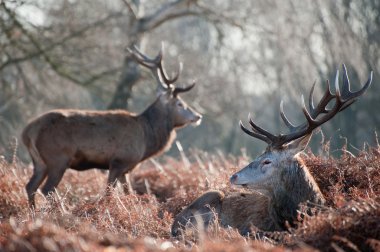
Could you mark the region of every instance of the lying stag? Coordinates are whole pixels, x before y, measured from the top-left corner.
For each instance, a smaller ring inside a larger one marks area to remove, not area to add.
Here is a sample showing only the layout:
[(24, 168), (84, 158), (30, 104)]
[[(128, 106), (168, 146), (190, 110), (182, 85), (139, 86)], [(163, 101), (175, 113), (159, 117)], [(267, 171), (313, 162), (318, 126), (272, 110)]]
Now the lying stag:
[[(179, 76), (180, 70), (171, 80), (167, 75), (162, 64), (162, 49), (155, 59), (149, 58), (140, 52), (136, 47), (129, 51), (140, 64), (150, 69), (158, 83), (160, 91), (156, 100), (143, 112), (139, 116), (124, 110), (104, 111), (72, 110), (55, 110), (42, 115), (28, 124), (22, 134), (23, 141), (28, 149), (34, 165), (34, 174), (26, 186), (27, 193), (30, 205), (34, 206), (34, 194), (44, 179), (48, 177), (41, 191), (45, 195), (52, 191), (59, 183), (67, 167), (80, 171), (92, 168), (109, 169), (108, 184), (114, 186), (118, 182), (125, 184), (125, 174), (131, 170), (142, 161), (160, 153), (169, 147), (175, 137), (175, 129), (185, 126), (191, 123), (200, 123), (201, 116), (185, 103), (178, 95), (183, 92), (187, 92), (194, 87), (195, 83), (183, 88), (173, 86)], [(124, 186), (126, 192), (128, 187)]]
[[(286, 134), (273, 135), (253, 122), (252, 119), (248, 120), (253, 130), (248, 129), (240, 122), (241, 129), (250, 136), (265, 141), (268, 145), (264, 153), (243, 169), (231, 176), (230, 182), (235, 185), (240, 185), (252, 190), (248, 193), (234, 193), (230, 195), (226, 195), (218, 191), (207, 192), (196, 200), (176, 217), (171, 230), (173, 236), (178, 236), (187, 225), (196, 226), (197, 220), (202, 220), (206, 228), (214, 218), (215, 212), (222, 226), (229, 226), (238, 229), (241, 234), (247, 234), (252, 226), (264, 231), (278, 231), (285, 230), (297, 220), (297, 212), (303, 204), (309, 207), (323, 204), (325, 200), (319, 188), (299, 154), (307, 145), (314, 129), (331, 119), (338, 113), (349, 106), (368, 89), (372, 80), (372, 72), (367, 82), (361, 90), (356, 92), (350, 92), (350, 85), (345, 66), (343, 65), (344, 74), (342, 92), (339, 88), (338, 71), (335, 80), (335, 95), (330, 90), (329, 82), (327, 82), (326, 92), (315, 108), (313, 101), (314, 85), (309, 96), (309, 111), (306, 107), (302, 96), (303, 112), (306, 118), (306, 122), (298, 126), (294, 126), (285, 115), (282, 101), (280, 108), (282, 119), (291, 132)], [(335, 103), (331, 109), (326, 107), (333, 99)]]

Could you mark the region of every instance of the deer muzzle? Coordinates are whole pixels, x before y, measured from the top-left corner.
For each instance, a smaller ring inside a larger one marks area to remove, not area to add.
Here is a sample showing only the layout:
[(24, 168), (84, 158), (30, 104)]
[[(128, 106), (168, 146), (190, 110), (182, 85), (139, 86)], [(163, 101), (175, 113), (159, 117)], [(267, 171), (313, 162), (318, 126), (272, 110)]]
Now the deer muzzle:
[(194, 117), (195, 118), (190, 121), (197, 126), (201, 124), (202, 119), (202, 115), (199, 114), (195, 114)]

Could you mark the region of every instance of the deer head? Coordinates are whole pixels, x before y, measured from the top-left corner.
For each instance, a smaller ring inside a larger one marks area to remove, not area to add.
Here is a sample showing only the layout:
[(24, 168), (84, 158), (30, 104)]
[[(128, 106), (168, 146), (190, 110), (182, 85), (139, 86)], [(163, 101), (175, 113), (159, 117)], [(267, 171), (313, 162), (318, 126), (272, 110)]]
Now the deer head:
[(179, 69), (172, 78), (168, 77), (163, 64), (163, 46), (155, 58), (150, 58), (145, 55), (135, 46), (132, 48), (128, 48), (128, 50), (139, 64), (140, 64), (151, 70), (152, 73), (157, 82), (158, 86), (157, 98), (155, 105), (166, 111), (167, 114), (170, 115), (174, 127), (177, 128), (182, 127), (190, 123), (200, 124), (202, 116), (184, 102), (179, 96), (179, 94), (189, 91), (195, 86), (195, 82), (184, 87), (177, 87), (173, 84), (177, 81), (182, 70), (182, 63), (179, 64)]
[[(268, 145), (264, 153), (238, 172), (231, 176), (230, 182), (235, 185), (241, 185), (256, 189), (269, 189), (281, 184), (286, 173), (287, 175), (298, 172), (296, 168), (302, 166), (302, 162), (299, 158), (297, 154), (304, 150), (308, 143), (312, 135), (314, 129), (325, 123), (356, 101), (370, 86), (372, 79), (372, 71), (364, 86), (358, 92), (351, 92), (350, 85), (345, 65), (343, 65), (343, 78), (342, 91), (339, 86), (339, 73), (337, 70), (335, 81), (335, 93), (331, 92), (329, 81), (327, 81), (326, 89), (323, 96), (316, 106), (314, 105), (313, 94), (315, 83), (312, 87), (309, 96), (309, 111), (306, 106), (302, 95), (302, 110), (307, 122), (297, 126), (293, 125), (285, 115), (282, 101), (280, 105), (280, 114), (282, 119), (290, 132), (286, 134), (275, 135), (260, 127), (250, 119), (248, 120), (252, 130), (246, 128), (240, 120), (240, 127), (248, 135), (266, 142)], [(330, 109), (326, 106), (334, 100), (334, 104)], [(304, 174), (301, 176), (308, 176), (308, 174)]]

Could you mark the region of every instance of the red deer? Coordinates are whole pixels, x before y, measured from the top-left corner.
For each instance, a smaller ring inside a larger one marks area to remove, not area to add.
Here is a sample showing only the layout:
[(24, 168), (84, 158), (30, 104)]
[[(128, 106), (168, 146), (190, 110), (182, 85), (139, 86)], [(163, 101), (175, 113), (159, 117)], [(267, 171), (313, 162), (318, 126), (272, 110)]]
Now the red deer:
[[(245, 193), (231, 193), (227, 195), (218, 191), (208, 192), (202, 195), (176, 216), (171, 231), (173, 236), (181, 235), (184, 228), (197, 226), (197, 220), (203, 221), (202, 225), (206, 227), (217, 217), (221, 225), (225, 227), (229, 226), (238, 229), (241, 234), (248, 234), (252, 226), (264, 231), (282, 231), (295, 224), (297, 213), (303, 204), (309, 211), (312, 206), (324, 204), (325, 200), (319, 188), (299, 154), (305, 149), (312, 135), (314, 129), (327, 122), (358, 99), (370, 86), (372, 79), (372, 72), (362, 89), (356, 92), (351, 92), (350, 85), (345, 66), (343, 65), (344, 72), (342, 90), (339, 89), (338, 71), (335, 80), (335, 94), (331, 92), (329, 82), (327, 82), (326, 90), (322, 98), (315, 107), (313, 100), (314, 83), (309, 96), (309, 111), (306, 107), (302, 96), (302, 110), (307, 122), (295, 127), (285, 115), (282, 101), (280, 107), (281, 117), (291, 133), (275, 135), (260, 127), (250, 118), (251, 131), (240, 122), (241, 129), (250, 136), (265, 141), (268, 145), (265, 152), (248, 165), (230, 177), (231, 184), (246, 187), (249, 191)], [(335, 101), (332, 107), (328, 109), (328, 103)]]
[(22, 139), (28, 150), (32, 159), (34, 167), (33, 175), (27, 184), (26, 189), (30, 206), (35, 206), (34, 195), (40, 185), (47, 176), (47, 180), (42, 188), (42, 192), (45, 196), (58, 185), (66, 169), (70, 168), (81, 171), (92, 168), (109, 169), (108, 185), (115, 186), (117, 180), (124, 185), (126, 181), (125, 175), (141, 162), (166, 150), (171, 144), (175, 137), (175, 129), (180, 128), (192, 123), (200, 123), (202, 116), (189, 106), (179, 97), (180, 93), (186, 92), (193, 88), (195, 83), (185, 87), (175, 87), (174, 82), (178, 80), (181, 68), (173, 78), (168, 77), (162, 63), (162, 49), (156, 58), (148, 58), (135, 47), (130, 52), (139, 63), (151, 70), (159, 86), (159, 93), (157, 99), (144, 111), (138, 115), (122, 110), (103, 111), (73, 110), (64, 109), (51, 111), (38, 117), (28, 124), (22, 134)]

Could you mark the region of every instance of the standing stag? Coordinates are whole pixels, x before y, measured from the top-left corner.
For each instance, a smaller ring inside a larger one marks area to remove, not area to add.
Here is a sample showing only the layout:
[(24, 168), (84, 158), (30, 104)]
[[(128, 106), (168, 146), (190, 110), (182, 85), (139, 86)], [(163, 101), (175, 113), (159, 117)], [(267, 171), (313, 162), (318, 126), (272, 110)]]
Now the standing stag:
[[(126, 183), (125, 175), (144, 160), (160, 153), (169, 148), (175, 137), (175, 129), (185, 126), (191, 123), (200, 123), (201, 115), (188, 106), (178, 95), (183, 92), (187, 92), (194, 87), (195, 83), (183, 88), (173, 86), (179, 76), (181, 68), (173, 78), (168, 77), (162, 63), (162, 51), (153, 59), (146, 56), (135, 47), (130, 52), (140, 64), (150, 69), (158, 83), (159, 91), (157, 99), (141, 114), (137, 115), (124, 110), (104, 111), (72, 110), (55, 110), (42, 115), (28, 124), (22, 134), (23, 141), (28, 149), (34, 165), (34, 171), (32, 177), (26, 186), (30, 206), (35, 206), (34, 198), (35, 192), (46, 177), (47, 179), (41, 191), (45, 196), (57, 186), (67, 168), (71, 168), (80, 171), (92, 168), (109, 169), (108, 186), (115, 186), (117, 181), (124, 184)], [(124, 189), (126, 192), (128, 187), (124, 185)]]
[[(217, 216), (222, 226), (237, 228), (241, 234), (248, 234), (252, 225), (264, 231), (277, 231), (286, 230), (288, 226), (296, 223), (298, 211), (303, 204), (308, 207), (324, 204), (325, 200), (319, 188), (299, 154), (305, 149), (312, 135), (313, 130), (331, 119), (358, 99), (370, 86), (372, 79), (372, 71), (367, 82), (362, 89), (356, 92), (351, 92), (350, 85), (345, 66), (343, 64), (343, 85), (341, 91), (339, 87), (338, 71), (335, 80), (335, 94), (331, 92), (328, 80), (326, 91), (315, 108), (313, 100), (314, 83), (309, 96), (309, 110), (307, 110), (302, 96), (302, 110), (307, 122), (295, 127), (287, 118), (283, 110), (283, 102), (280, 106), (281, 117), (291, 133), (275, 135), (260, 127), (250, 119), (251, 130), (247, 129), (240, 121), (241, 128), (246, 134), (266, 142), (268, 145), (264, 153), (258, 157), (250, 164), (231, 176), (230, 182), (235, 185), (240, 185), (249, 189), (250, 193), (233, 193), (227, 196), (218, 191), (207, 192), (197, 199), (177, 216), (172, 226), (172, 235), (177, 237), (188, 225), (197, 227), (197, 220), (202, 220), (205, 227)], [(332, 101), (336, 103), (329, 109), (327, 105)]]

